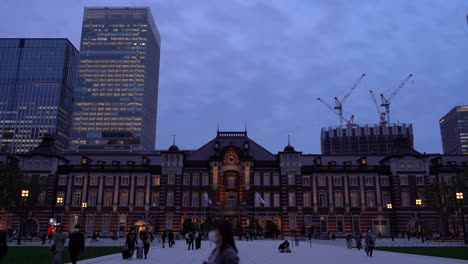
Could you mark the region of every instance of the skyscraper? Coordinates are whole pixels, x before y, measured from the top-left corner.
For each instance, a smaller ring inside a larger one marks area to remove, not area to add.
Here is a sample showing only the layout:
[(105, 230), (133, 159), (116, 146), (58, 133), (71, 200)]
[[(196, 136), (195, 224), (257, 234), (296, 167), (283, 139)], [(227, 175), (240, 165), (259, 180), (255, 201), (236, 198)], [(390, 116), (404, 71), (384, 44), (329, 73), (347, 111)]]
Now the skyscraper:
[(439, 120), (444, 154), (468, 154), (468, 105), (462, 105), (460, 106), (456, 106)]
[(84, 9), (84, 17), (82, 30), (78, 84), (75, 96), (75, 104), (73, 121), (72, 150), (154, 150), (155, 144), (160, 54), (161, 39), (149, 7), (121, 8), (88, 8)]
[(68, 149), (73, 106), (73, 94), (75, 89), (78, 60), (78, 50), (66, 39), (0, 39), (0, 134), (1, 152), (14, 153), (22, 153), (27, 152), (39, 145), (44, 134), (49, 133), (56, 137), (55, 144), (59, 152)]

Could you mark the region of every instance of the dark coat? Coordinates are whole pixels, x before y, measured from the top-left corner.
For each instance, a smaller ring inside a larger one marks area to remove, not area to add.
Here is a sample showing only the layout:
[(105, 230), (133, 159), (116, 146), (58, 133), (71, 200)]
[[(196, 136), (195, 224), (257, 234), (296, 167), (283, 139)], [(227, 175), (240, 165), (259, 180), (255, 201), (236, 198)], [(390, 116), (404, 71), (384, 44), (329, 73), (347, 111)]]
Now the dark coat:
[(70, 253), (76, 253), (84, 251), (85, 241), (84, 236), (82, 233), (78, 232), (73, 232), (70, 236), (68, 248)]
[[(231, 247), (229, 246), (218, 254), (215, 259), (214, 264), (239, 264), (240, 262), (237, 252)], [(216, 250), (216, 248), (215, 248), (211, 254), (215, 254)]]

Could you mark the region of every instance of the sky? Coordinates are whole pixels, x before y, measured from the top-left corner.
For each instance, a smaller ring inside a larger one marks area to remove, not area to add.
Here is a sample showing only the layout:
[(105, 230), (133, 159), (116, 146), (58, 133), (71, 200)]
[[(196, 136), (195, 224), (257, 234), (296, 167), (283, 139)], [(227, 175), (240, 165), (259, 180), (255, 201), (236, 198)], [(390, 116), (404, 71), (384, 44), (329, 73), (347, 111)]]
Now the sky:
[(224, 0), (184, 1), (178, 0), (130, 1), (116, 0), (2, 0), (0, 11), (0, 37), (66, 37), (79, 49), (84, 6), (150, 6), (162, 38), (156, 148), (166, 150), (172, 143), (172, 135), (176, 134), (176, 144), (183, 149), (196, 149), (215, 137), (218, 123), (221, 131), (243, 131), (246, 123), (249, 137), (274, 153), (283, 150), (289, 134), (296, 150), (306, 153), (320, 153), (320, 128), (339, 125), (339, 118), (318, 101), (317, 96), (333, 104), (333, 96), (343, 97), (360, 75), (366, 73), (365, 77), (344, 105), (344, 112), (356, 115), (356, 123), (365, 124), (378, 123), (379, 116), (369, 94), (371, 88), (378, 94), (398, 85), (410, 72), (414, 76), (391, 101), (391, 117), (394, 122), (413, 123), (415, 138), (415, 148), (421, 152), (442, 152), (439, 119), (456, 105), (468, 104), (468, 0), (394, 0), (390, 1), (378, 0), (313, 0)]

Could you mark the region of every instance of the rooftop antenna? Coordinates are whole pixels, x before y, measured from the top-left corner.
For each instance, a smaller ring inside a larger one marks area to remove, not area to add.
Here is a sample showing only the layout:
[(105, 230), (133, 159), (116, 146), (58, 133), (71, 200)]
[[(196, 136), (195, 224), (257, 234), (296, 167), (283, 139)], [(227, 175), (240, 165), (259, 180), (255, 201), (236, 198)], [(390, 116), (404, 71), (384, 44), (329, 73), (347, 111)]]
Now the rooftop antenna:
[(288, 146), (290, 146), (290, 135), (288, 135)]
[(247, 133), (247, 122), (245, 120), (245, 133)]
[(219, 134), (219, 121), (218, 119), (217, 127), (217, 131)]
[(173, 145), (175, 145), (175, 133), (173, 136)]

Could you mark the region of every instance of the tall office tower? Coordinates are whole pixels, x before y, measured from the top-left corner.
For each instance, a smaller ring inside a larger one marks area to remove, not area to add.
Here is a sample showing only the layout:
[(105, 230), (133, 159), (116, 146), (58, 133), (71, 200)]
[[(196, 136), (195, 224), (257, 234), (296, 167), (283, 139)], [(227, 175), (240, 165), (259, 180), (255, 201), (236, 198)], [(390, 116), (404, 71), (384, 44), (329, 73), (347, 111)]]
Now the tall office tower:
[(363, 125), (359, 125), (355, 127), (330, 127), (322, 128), (321, 133), (321, 152), (325, 155), (345, 155), (349, 154), (360, 155), (385, 155), (392, 154), (397, 146), (401, 148), (403, 144), (406, 149), (414, 149), (413, 140), (413, 132), (411, 124), (398, 123), (385, 126), (377, 125), (379, 124)]
[(89, 8), (84, 9), (84, 17), (82, 31), (78, 82), (75, 97), (71, 150), (111, 150), (154, 150), (155, 142), (161, 39), (149, 7), (137, 8)]
[(460, 106), (456, 106), (439, 120), (444, 154), (468, 154), (468, 105), (462, 105)]
[(41, 143), (43, 134), (51, 134), (55, 136), (55, 146), (60, 152), (68, 149), (73, 106), (73, 96), (76, 83), (77, 68), (79, 55), (77, 49), (66, 39), (0, 39), (0, 134), (1, 152), (14, 153), (24, 153), (30, 151)]

